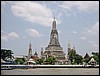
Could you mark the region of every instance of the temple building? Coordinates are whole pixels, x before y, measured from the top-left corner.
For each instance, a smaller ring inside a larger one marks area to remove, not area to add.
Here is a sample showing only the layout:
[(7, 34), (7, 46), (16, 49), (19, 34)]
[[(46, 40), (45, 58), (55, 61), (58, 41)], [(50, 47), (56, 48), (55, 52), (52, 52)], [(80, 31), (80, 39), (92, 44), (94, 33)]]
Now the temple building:
[(50, 36), (50, 41), (48, 46), (46, 47), (44, 53), (42, 48), (41, 52), (42, 56), (42, 57), (46, 58), (50, 56), (54, 56), (56, 59), (56, 64), (66, 64), (67, 62), (67, 60), (65, 56), (66, 55), (63, 51), (63, 49), (60, 45), (59, 41), (58, 34), (56, 27), (56, 22), (54, 17), (54, 20), (52, 24), (52, 28)]
[(32, 53), (31, 42), (29, 45), (28, 57), (28, 61), (32, 56)]
[(36, 61), (37, 60), (39, 59), (37, 52), (35, 52), (33, 56), (31, 58)]
[(69, 56), (70, 52), (75, 52), (76, 54), (75, 44), (72, 49), (71, 46), (70, 41), (68, 41), (68, 53), (67, 54), (68, 64), (71, 64), (71, 60), (70, 62), (71, 58)]
[(32, 47), (31, 46), (32, 44), (30, 42), (29, 47), (29, 48), (27, 60), (33, 59), (35, 61), (39, 59), (38, 54), (35, 50), (35, 52), (33, 56), (32, 53)]

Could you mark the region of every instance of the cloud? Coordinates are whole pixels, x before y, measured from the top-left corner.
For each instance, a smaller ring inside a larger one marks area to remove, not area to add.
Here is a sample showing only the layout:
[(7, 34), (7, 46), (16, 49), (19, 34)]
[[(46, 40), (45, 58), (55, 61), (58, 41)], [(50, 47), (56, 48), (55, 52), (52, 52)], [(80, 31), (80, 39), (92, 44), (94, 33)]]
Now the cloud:
[(62, 13), (60, 11), (57, 16), (57, 24), (61, 24), (62, 23), (61, 16), (62, 18)]
[(65, 1), (63, 2), (61, 3), (63, 4), (59, 4), (59, 7), (61, 7), (67, 10), (71, 10), (71, 8), (75, 5), (74, 1)]
[(81, 37), (82, 40), (86, 40), (88, 38), (85, 37)]
[(73, 10), (73, 8), (79, 11), (87, 13), (93, 12), (97, 12), (99, 9), (99, 1), (66, 1), (62, 2), (60, 5), (59, 3), (59, 7), (61, 7), (69, 11)]
[(14, 38), (19, 38), (19, 35), (17, 33), (13, 32), (12, 32), (8, 34), (8, 37), (13, 39)]
[(88, 13), (96, 11), (96, 13), (99, 9), (99, 1), (77, 1), (77, 8), (80, 12), (81, 11)]
[(71, 33), (75, 34), (78, 32), (74, 31)]
[(1, 40), (4, 41), (8, 41), (8, 38), (10, 38), (6, 35), (1, 35)]
[[(52, 24), (53, 19), (53, 15), (54, 13), (52, 9), (51, 11), (51, 9), (47, 7), (47, 5), (45, 1), (44, 2), (30, 1), (3, 1), (2, 4), (4, 6), (7, 4), (11, 4), (11, 10), (14, 15), (20, 17), (25, 20), (30, 22), (38, 24), (44, 26), (51, 26)], [(57, 24), (61, 24), (62, 23), (61, 16), (63, 14), (59, 13), (58, 13), (56, 18)]]
[(4, 8), (7, 3), (11, 3), (9, 4), (15, 3), (12, 1), (1, 1), (1, 12), (4, 12)]
[(85, 28), (85, 31), (82, 33), (89, 35), (94, 35), (92, 36), (97, 35), (99, 35), (99, 21), (96, 22), (96, 23), (89, 28)]
[(8, 41), (10, 39), (18, 39), (19, 37), (19, 35), (17, 33), (13, 32), (6, 34), (4, 32), (0, 32), (2, 33), (1, 36), (1, 40), (6, 41)]
[(17, 16), (24, 18), (26, 21), (29, 21), (33, 23), (39, 24), (45, 26), (51, 26), (52, 20), (53, 20), (52, 15), (52, 10), (47, 7), (46, 6), (35, 2), (29, 1), (18, 1), (20, 2), (17, 1), (15, 2), (14, 3), (11, 7), (11, 9), (14, 15)]
[(26, 30), (27, 32), (27, 34), (28, 32), (30, 36), (35, 37), (39, 37), (43, 35), (41, 34), (35, 29), (32, 29), (30, 28)]

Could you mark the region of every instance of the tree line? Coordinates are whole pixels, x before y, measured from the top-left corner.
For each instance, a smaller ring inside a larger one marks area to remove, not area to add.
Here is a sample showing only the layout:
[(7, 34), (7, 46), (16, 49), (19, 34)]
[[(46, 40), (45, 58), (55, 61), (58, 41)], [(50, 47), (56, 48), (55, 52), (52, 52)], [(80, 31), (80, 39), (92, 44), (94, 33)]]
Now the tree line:
[[(80, 65), (78, 64), (83, 64), (84, 61), (87, 65), (88, 63), (89, 62), (91, 58), (95, 58), (94, 59), (97, 63), (98, 65), (99, 63), (99, 52), (92, 52), (92, 55), (94, 56), (86, 56), (85, 58), (80, 55), (75, 52), (77, 51), (70, 51), (68, 55), (68, 59), (70, 60), (70, 64), (73, 64), (71, 65), (75, 64)], [(9, 50), (1, 49), (1, 59), (3, 59), (5, 61), (10, 60), (14, 58), (12, 50)], [(35, 61), (37, 64), (53, 64), (54, 65), (56, 61), (56, 58), (52, 56), (49, 57), (44, 60), (43, 58), (40, 58)], [(15, 61), (17, 64), (25, 64), (23, 63), (27, 60), (24, 58), (16, 58)]]

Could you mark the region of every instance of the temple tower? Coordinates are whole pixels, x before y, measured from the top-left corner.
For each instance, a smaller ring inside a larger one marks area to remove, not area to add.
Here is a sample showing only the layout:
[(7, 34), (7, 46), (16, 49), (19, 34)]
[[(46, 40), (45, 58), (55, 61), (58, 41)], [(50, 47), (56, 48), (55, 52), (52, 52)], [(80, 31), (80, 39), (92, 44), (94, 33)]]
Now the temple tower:
[(32, 54), (31, 42), (30, 41), (29, 47), (28, 58), (28, 59), (31, 58)]
[(43, 48), (41, 48), (41, 58), (43, 54)]
[(54, 20), (52, 24), (52, 29), (50, 35), (50, 40), (49, 44), (45, 49), (43, 56), (47, 57), (46, 58), (50, 56), (54, 56), (55, 57), (57, 62), (55, 63), (58, 64), (66, 64), (67, 60), (66, 62), (65, 52), (64, 54), (63, 49), (60, 45), (58, 36), (58, 32), (57, 31), (55, 17)]
[(59, 41), (58, 34), (56, 27), (56, 22), (54, 17), (54, 20), (52, 24), (52, 28), (50, 36), (50, 41), (48, 47), (46, 47), (46, 50), (62, 50), (63, 49), (60, 45)]
[(69, 60), (69, 52), (71, 51), (70, 42), (69, 40), (68, 42), (68, 50), (67, 57)]

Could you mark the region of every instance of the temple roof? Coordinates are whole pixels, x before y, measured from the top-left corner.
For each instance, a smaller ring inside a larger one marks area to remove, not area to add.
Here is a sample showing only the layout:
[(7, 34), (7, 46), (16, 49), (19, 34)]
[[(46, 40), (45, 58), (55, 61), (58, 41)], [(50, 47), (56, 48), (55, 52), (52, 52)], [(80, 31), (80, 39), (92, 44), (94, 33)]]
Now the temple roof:
[(87, 52), (86, 55), (85, 54), (84, 59), (88, 58), (89, 57), (90, 57)]
[(34, 55), (38, 55), (36, 51), (34, 54)]

